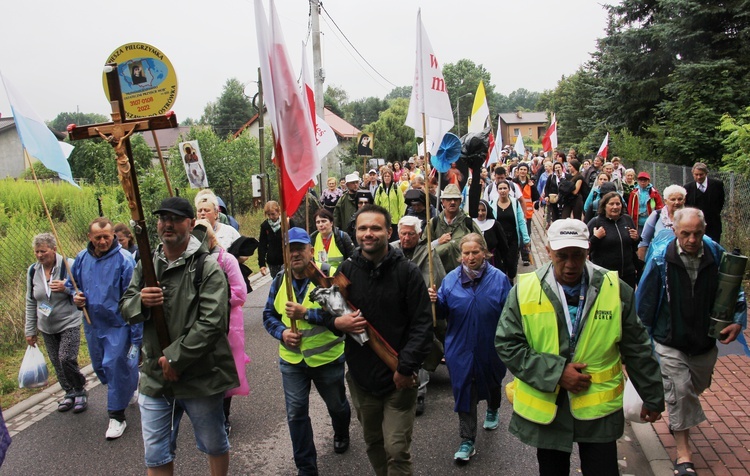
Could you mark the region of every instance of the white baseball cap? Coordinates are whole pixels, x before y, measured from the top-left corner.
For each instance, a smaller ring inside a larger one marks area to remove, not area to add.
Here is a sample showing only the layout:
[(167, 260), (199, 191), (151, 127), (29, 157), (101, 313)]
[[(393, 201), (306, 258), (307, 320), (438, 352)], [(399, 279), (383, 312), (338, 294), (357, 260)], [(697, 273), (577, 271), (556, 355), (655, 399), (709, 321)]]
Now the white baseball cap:
[(359, 182), (360, 180), (359, 176), (356, 174), (353, 173), (351, 174), (346, 175), (345, 179), (346, 183), (355, 182)]
[(569, 247), (576, 247), (584, 249), (589, 249), (589, 230), (585, 223), (579, 219), (560, 219), (553, 222), (547, 232), (548, 241), (549, 247), (553, 250), (558, 250)]

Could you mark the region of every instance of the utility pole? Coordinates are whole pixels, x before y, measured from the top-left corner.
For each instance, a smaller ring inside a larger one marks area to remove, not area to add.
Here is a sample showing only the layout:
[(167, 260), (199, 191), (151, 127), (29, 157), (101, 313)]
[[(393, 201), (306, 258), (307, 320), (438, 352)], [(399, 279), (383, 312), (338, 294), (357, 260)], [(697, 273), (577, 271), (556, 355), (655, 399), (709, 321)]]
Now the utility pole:
[[(314, 82), (314, 92), (316, 108), (316, 114), (325, 120), (324, 111), (324, 89), (325, 73), (322, 64), (320, 34), (319, 16), (320, 12), (320, 4), (319, 0), (310, 0), (311, 19), (312, 27), (312, 34)], [(328, 176), (328, 162), (325, 157), (321, 157), (321, 176), (318, 182), (321, 190), (325, 188), (325, 184)]]
[(270, 183), (265, 171), (265, 151), (264, 136), (265, 132), (264, 125), (264, 111), (263, 88), (260, 68), (258, 68), (258, 101), (257, 108), (259, 116), (259, 143), (260, 159), (259, 164), (261, 180), (261, 201), (264, 205), (268, 200), (266, 193), (266, 183)]

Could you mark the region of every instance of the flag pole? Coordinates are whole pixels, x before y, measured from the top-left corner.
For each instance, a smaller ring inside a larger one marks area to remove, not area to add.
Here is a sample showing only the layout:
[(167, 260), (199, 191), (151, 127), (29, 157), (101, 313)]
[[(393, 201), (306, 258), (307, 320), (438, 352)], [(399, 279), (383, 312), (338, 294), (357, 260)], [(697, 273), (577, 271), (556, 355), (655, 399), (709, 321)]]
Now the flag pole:
[[(44, 197), (30, 157), (29, 156), (27, 151), (24, 147), (24, 155), (30, 167), (34, 181), (37, 187), (39, 195), (41, 199), (46, 216), (48, 218), (51, 229), (57, 243), (60, 253), (63, 258), (62, 260), (63, 264), (66, 268), (67, 274), (73, 286), (75, 293), (80, 292), (65, 255), (62, 251), (61, 243), (58, 236), (57, 231), (48, 208)], [(82, 310), (87, 323), (91, 326), (91, 321), (85, 306)]]
[[(432, 290), (434, 286), (433, 265), (432, 258), (432, 242), (430, 216), (430, 209), (431, 203), (429, 189), (430, 163), (430, 157), (426, 147), (427, 143), (426, 124), (426, 114), (422, 113), (423, 142), (422, 142), (425, 155), (425, 174), (428, 180), (425, 184), (424, 188), (425, 200), (426, 204), (425, 209), (427, 233), (428, 264), (429, 268), (429, 286)], [(431, 306), (433, 322), (433, 327), (437, 326), (436, 317), (436, 307), (434, 302), (432, 302)]]
[(156, 130), (151, 130), (154, 142), (159, 159), (163, 173), (168, 191), (170, 197), (174, 197), (174, 194), (168, 174), (165, 161), (157, 138)]
[[(281, 223), (282, 247), (285, 277), (287, 300), (294, 301), (294, 294), (292, 286), (291, 259), (288, 237), (289, 226), (284, 195), (283, 177), (278, 156), (273, 160), (276, 168), (279, 193), (279, 198), (281, 213)], [(290, 318), (291, 326), (291, 331), (296, 334), (297, 328), (296, 320)], [(275, 136), (275, 132), (272, 131), (272, 139), (274, 144), (276, 144)]]

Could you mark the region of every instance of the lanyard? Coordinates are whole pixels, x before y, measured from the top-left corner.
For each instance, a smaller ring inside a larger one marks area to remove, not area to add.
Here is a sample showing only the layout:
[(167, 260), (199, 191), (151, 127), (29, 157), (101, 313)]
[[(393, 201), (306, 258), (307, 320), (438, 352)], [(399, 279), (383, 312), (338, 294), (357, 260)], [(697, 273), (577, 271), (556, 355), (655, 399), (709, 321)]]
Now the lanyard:
[(580, 333), (579, 332), (583, 315), (583, 310), (585, 306), (585, 297), (587, 289), (585, 278), (585, 270), (580, 280), (581, 281), (578, 305), (574, 318), (569, 315), (568, 307), (566, 301), (567, 301), (564, 289), (560, 283), (558, 283), (558, 287), (563, 304), (563, 309), (569, 324), (570, 346), (571, 355), (574, 353)]

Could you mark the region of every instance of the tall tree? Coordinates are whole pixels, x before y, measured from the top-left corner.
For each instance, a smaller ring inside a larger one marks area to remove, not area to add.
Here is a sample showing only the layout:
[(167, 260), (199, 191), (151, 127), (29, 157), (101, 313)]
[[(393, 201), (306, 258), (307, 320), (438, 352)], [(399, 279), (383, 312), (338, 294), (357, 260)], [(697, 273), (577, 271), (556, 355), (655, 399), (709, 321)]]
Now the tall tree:
[(66, 129), (69, 124), (78, 124), (76, 125), (93, 124), (107, 122), (109, 118), (103, 115), (95, 113), (67, 112), (61, 112), (54, 119), (47, 124), (50, 128), (58, 132), (65, 133)]
[(352, 101), (344, 107), (346, 120), (356, 127), (361, 129), (366, 125), (376, 121), (382, 111), (388, 109), (389, 105), (388, 101), (374, 97), (369, 97), (363, 99)]
[(244, 95), (244, 86), (237, 78), (230, 78), (225, 84), (221, 95), (218, 97), (214, 107), (207, 105), (202, 122), (210, 124), (218, 136), (226, 136), (235, 132), (251, 118), (254, 114), (250, 99)]

